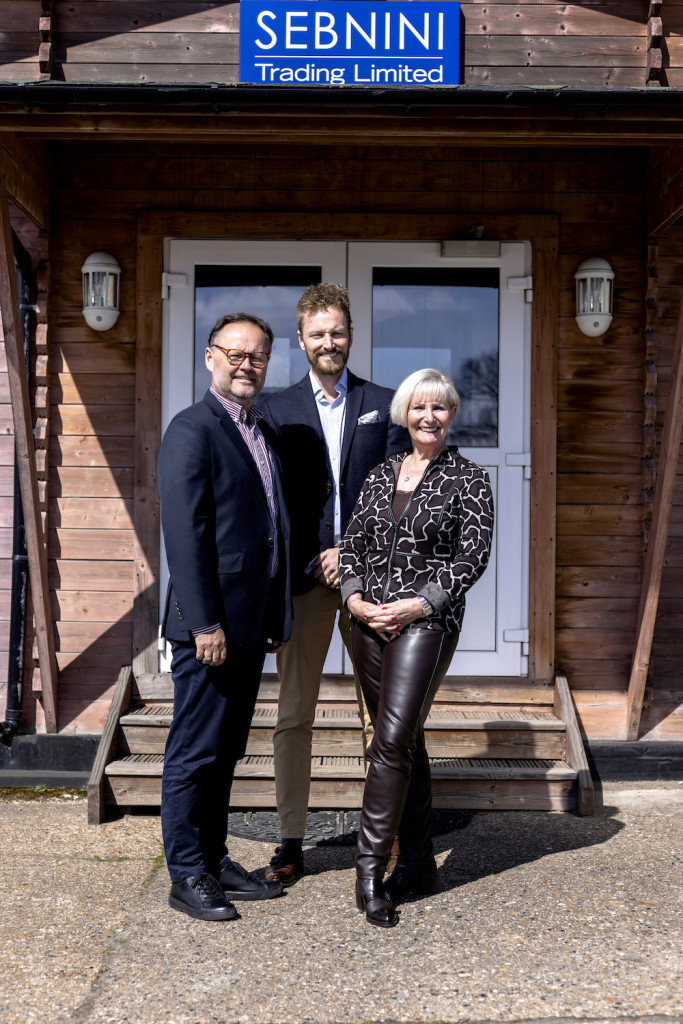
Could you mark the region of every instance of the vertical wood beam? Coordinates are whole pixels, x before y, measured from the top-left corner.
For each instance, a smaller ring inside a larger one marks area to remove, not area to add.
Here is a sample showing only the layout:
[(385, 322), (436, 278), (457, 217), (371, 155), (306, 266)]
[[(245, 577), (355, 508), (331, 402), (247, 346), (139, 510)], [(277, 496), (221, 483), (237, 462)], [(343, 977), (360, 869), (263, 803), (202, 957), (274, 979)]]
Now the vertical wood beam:
[(54, 23), (52, 15), (52, 0), (42, 0), (39, 24), (40, 43), (39, 48), (39, 69), (41, 76), (41, 80), (52, 78), (54, 57)]
[(652, 517), (654, 509), (654, 491), (656, 483), (656, 447), (657, 385), (658, 381), (657, 364), (657, 336), (656, 332), (658, 317), (658, 247), (655, 239), (649, 239), (647, 249), (647, 273), (645, 343), (645, 361), (643, 381), (642, 474), (642, 562), (644, 566), (649, 539)]
[(159, 621), (158, 589), (160, 532), (156, 461), (161, 439), (161, 394), (162, 316), (161, 285), (163, 265), (163, 239), (160, 235), (144, 233), (139, 223), (137, 250), (136, 348), (135, 415), (134, 556), (133, 673), (157, 672), (157, 633)]
[(663, 27), (661, 15), (661, 0), (651, 0), (648, 12), (647, 34), (646, 47), (647, 51), (646, 72), (646, 85), (656, 87), (666, 83), (662, 81), (663, 77), (663, 52), (661, 47), (663, 32)]
[(669, 525), (670, 515), (679, 457), (681, 435), (683, 427), (683, 300), (679, 315), (672, 367), (671, 384), (667, 401), (655, 490), (653, 514), (641, 593), (634, 653), (628, 690), (626, 740), (637, 740), (651, 652)]
[(530, 632), (529, 674), (531, 678), (553, 681), (555, 668), (556, 499), (557, 492), (556, 454), (557, 442), (557, 358), (558, 300), (558, 240), (556, 232), (533, 239), (533, 282), (531, 382), (531, 445), (532, 467), (530, 522), (529, 616)]
[(24, 515), (30, 580), (41, 676), (42, 700), (47, 733), (57, 732), (57, 716), (56, 709), (58, 676), (47, 573), (47, 561), (41, 520), (31, 412), (25, 366), (8, 199), (5, 180), (4, 159), (0, 158), (0, 309), (5, 341), (9, 384), (14, 423), (16, 455)]

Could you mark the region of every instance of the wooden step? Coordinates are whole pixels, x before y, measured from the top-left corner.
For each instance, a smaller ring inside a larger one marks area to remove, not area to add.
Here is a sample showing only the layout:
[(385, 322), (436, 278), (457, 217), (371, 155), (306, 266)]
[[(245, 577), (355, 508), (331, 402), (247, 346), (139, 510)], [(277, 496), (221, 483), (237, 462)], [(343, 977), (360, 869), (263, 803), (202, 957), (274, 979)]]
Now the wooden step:
[[(535, 680), (484, 678), (445, 679), (425, 726), (431, 760), (434, 807), (438, 808), (576, 810), (592, 815), (594, 806), (593, 786), (566, 677), (558, 670), (552, 687)], [(134, 679), (130, 665), (120, 671), (103, 735), (88, 785), (88, 821), (102, 822), (106, 804), (159, 806), (164, 743), (172, 716), (173, 685), (169, 673), (142, 675)], [(310, 808), (349, 809), (361, 806), (364, 781), (364, 769), (354, 686), (350, 677), (325, 677), (315, 718)], [(272, 742), (279, 685), (275, 677), (263, 677), (246, 756), (238, 766), (231, 799), (236, 808), (275, 808)]]
[[(530, 757), (558, 759), (565, 755), (565, 724), (551, 712), (539, 709), (523, 710), (496, 709), (474, 710), (460, 706), (441, 704), (432, 709), (426, 723), (426, 739), (428, 750), (433, 757)], [(314, 722), (313, 755), (363, 755), (363, 746), (358, 714), (355, 702), (351, 704), (318, 704)], [(120, 718), (122, 734), (121, 752), (130, 754), (163, 753), (173, 709), (171, 705), (143, 705), (132, 709)], [(260, 703), (254, 711), (247, 754), (272, 754), (273, 731), (277, 718), (277, 705)]]
[[(512, 677), (488, 677), (446, 676), (435, 698), (436, 702), (496, 705), (537, 706), (553, 706), (554, 692), (552, 684), (537, 680)], [(173, 685), (170, 673), (139, 673), (132, 682), (132, 697), (139, 701), (173, 701)], [(321, 682), (319, 701), (355, 701), (356, 697), (354, 681), (351, 676), (325, 675)], [(276, 702), (279, 694), (279, 682), (276, 675), (264, 674), (259, 691), (259, 700)]]
[[(443, 808), (526, 809), (572, 809), (576, 803), (575, 787), (576, 771), (563, 760), (535, 758), (450, 758), (431, 758), (435, 807)], [(352, 808), (361, 806), (364, 775), (364, 758), (355, 756), (324, 756), (313, 758), (309, 806), (313, 808)], [(105, 768), (108, 802), (126, 805), (160, 805), (163, 754), (132, 754), (112, 762)], [(233, 807), (274, 808), (273, 757), (268, 755), (247, 755), (237, 766), (232, 798)]]

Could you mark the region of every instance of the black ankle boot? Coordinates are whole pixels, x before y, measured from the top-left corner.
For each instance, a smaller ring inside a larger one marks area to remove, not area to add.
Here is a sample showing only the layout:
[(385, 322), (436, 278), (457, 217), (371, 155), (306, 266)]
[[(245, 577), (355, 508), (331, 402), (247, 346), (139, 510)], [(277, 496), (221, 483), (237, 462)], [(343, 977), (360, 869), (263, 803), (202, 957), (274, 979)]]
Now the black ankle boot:
[(379, 927), (388, 928), (397, 925), (399, 921), (399, 916), (391, 900), (387, 895), (381, 880), (374, 878), (356, 878), (356, 904), (359, 911), (365, 910), (367, 922)]
[(418, 895), (430, 895), (438, 892), (438, 881), (436, 861), (432, 857), (427, 861), (415, 864), (405, 863), (400, 857), (394, 870), (384, 881), (384, 887), (389, 898), (395, 902), (409, 892)]

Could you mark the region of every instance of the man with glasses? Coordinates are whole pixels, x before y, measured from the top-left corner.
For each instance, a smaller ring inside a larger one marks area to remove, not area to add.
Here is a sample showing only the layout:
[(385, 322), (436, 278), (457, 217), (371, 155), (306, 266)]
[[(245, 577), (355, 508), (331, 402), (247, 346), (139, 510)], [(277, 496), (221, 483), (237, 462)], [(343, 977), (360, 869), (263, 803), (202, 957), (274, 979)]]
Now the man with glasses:
[(173, 718), (165, 750), (161, 812), (164, 847), (172, 884), (168, 902), (174, 909), (203, 920), (229, 920), (239, 916), (231, 900), (262, 900), (281, 894), (281, 883), (258, 880), (229, 858), (226, 843), (230, 792), (236, 762), (244, 755), (266, 651), (279, 651), (290, 634), (288, 521), (279, 465), (270, 445), (270, 430), (252, 404), (264, 385), (273, 338), (270, 326), (251, 314), (235, 313), (221, 317), (212, 329), (204, 357), (212, 384), (202, 400), (177, 415), (166, 430), (159, 456), (161, 515), (170, 579), (162, 632), (171, 643), (175, 697)]

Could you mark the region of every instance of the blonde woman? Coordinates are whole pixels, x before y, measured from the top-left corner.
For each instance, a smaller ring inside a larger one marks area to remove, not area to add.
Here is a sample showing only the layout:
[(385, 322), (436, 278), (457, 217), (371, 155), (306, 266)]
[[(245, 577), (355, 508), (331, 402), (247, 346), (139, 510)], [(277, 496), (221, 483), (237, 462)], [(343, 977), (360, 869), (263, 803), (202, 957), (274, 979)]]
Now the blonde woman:
[[(352, 616), (352, 646), (354, 661), (375, 730), (370, 747), (357, 851), (356, 901), (370, 924), (390, 928), (399, 922), (394, 902), (407, 892), (436, 893), (438, 885), (431, 836), (431, 780), (423, 728), (432, 702), (456, 649), (465, 609), (465, 593), (486, 569), (492, 540), (493, 506), (488, 474), (447, 444), (448, 432), (458, 410), (459, 398), (451, 379), (436, 369), (424, 369), (411, 374), (397, 389), (391, 407), (392, 421), (408, 428), (413, 448), (392, 456), (372, 471), (364, 484), (340, 549), (339, 568), (342, 598)], [(385, 883), (383, 877), (395, 835), (399, 834), (400, 860)]]

